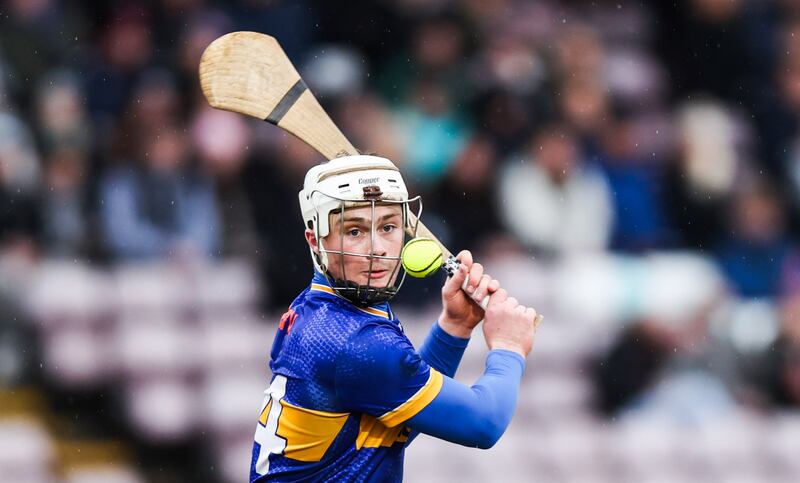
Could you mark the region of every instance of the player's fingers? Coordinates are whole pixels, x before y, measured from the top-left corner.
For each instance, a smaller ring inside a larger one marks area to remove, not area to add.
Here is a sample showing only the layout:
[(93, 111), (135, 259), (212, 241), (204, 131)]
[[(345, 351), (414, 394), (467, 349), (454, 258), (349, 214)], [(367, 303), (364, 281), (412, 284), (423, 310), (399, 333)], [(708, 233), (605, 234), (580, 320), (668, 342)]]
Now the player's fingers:
[(477, 287), (471, 297), (479, 303), (481, 303), (483, 299), (488, 292), (488, 286), (492, 279), (489, 275), (485, 274), (481, 277)]
[(482, 264), (478, 263), (474, 263), (470, 268), (468, 281), (465, 287), (466, 292), (472, 295), (479, 284), (483, 275), (483, 268)]
[[(460, 266), (466, 268), (466, 273), (468, 274), (473, 264), (473, 258), (471, 252), (468, 250), (463, 250), (455, 257), (459, 262)], [(463, 278), (465, 279), (461, 279), (460, 288), (465, 290), (468, 284), (468, 277)]]
[(461, 290), (461, 288), (467, 279), (468, 269), (465, 265), (460, 265), (453, 276), (447, 279), (442, 289), (443, 295), (447, 298), (451, 297)]
[(526, 307), (522, 305), (516, 305), (518, 306), (514, 307), (514, 311), (520, 314), (524, 314), (526, 310)]
[(487, 287), (487, 290), (489, 294), (496, 292), (500, 287), (500, 282), (496, 279), (492, 279), (489, 283)]
[(491, 295), (489, 301), (489, 305), (501, 304), (505, 302), (508, 297), (508, 294), (506, 290), (502, 288), (500, 288)]
[(536, 310), (532, 308), (527, 308), (525, 311), (525, 317), (530, 320), (531, 320), (534, 326), (534, 329), (538, 327), (539, 322), (541, 322), (541, 318), (543, 318), (538, 314), (537, 314)]
[(468, 269), (472, 266), (473, 262), (473, 258), (471, 252), (468, 250), (461, 250), (456, 257), (460, 264), (465, 265)]
[(519, 304), (517, 299), (513, 297), (508, 297), (505, 302), (505, 304), (511, 308), (516, 308)]

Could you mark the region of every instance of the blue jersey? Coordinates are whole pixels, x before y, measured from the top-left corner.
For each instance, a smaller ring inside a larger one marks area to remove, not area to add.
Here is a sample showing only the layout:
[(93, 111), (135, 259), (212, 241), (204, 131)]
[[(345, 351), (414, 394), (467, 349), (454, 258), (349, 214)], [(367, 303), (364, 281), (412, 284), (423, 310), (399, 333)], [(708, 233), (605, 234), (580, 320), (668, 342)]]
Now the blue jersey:
[(272, 347), (270, 365), (273, 375), (270, 386), (266, 391), (256, 431), (251, 464), (251, 482), (280, 481), (394, 482), (402, 480), (404, 447), (410, 431), (403, 423), (421, 411), (436, 397), (442, 387), (443, 376), (424, 361), (415, 350), (387, 303), (366, 307), (359, 307), (338, 296), (321, 274), (316, 273), (310, 286), (299, 295), (282, 318)]

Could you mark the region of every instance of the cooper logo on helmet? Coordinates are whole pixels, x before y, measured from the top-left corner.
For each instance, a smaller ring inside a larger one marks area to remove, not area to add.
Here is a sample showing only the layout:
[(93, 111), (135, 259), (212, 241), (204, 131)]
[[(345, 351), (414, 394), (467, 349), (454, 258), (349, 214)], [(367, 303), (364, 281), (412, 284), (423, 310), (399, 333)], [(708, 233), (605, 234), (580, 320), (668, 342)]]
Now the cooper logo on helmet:
[(373, 177), (375, 178), (359, 178), (358, 184), (362, 185), (367, 184), (373, 184), (377, 183), (379, 179), (378, 177)]

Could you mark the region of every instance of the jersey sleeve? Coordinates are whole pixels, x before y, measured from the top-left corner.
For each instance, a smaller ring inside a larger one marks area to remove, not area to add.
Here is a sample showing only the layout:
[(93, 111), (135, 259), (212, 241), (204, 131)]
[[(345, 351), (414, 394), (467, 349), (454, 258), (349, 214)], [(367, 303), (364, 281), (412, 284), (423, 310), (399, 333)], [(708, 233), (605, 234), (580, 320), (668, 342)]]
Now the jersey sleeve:
[(344, 410), (372, 415), (388, 427), (394, 427), (413, 417), (429, 404), (439, 394), (443, 381), (442, 374), (429, 366), (414, 349), (410, 342), (398, 328), (382, 323), (374, 323), (363, 327), (337, 356), (335, 374), (335, 390), (337, 398)]
[(520, 355), (506, 350), (493, 350), (488, 354), (485, 373), (473, 386), (469, 387), (450, 378), (445, 378), (442, 389), (434, 400), (407, 423), (413, 430), (418, 431), (459, 444), (487, 449), (493, 446), (502, 435), (510, 422), (516, 407), (520, 381), (525, 368), (525, 359)]
[(419, 351), (420, 356), (432, 367), (434, 367), (444, 375), (452, 378), (455, 374), (465, 351), (469, 343), (469, 338), (460, 338), (449, 334), (441, 328), (438, 321), (436, 321), (422, 345)]

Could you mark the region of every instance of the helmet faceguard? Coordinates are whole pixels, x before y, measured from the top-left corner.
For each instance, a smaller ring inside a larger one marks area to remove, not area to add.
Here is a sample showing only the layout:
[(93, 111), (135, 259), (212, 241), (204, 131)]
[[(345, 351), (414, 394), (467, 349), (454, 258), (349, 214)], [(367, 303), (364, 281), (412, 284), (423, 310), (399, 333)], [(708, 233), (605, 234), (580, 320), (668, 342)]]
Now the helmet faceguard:
[[(389, 300), (397, 293), (405, 278), (405, 271), (400, 275), (400, 253), (380, 255), (375, 253), (376, 219), (376, 210), (378, 206), (399, 205), (401, 209), (403, 233), (414, 237), (417, 228), (416, 223), (411, 224), (411, 203), (418, 203), (417, 220), (421, 214), (422, 206), (419, 196), (409, 200), (405, 185), (396, 167), (388, 159), (363, 155), (337, 158), (311, 169), (306, 176), (304, 188), (299, 195), (305, 226), (313, 231), (317, 249), (309, 248), (316, 269), (325, 275), (332, 288), (340, 295), (358, 305), (368, 305)], [(345, 231), (344, 214), (349, 210), (368, 207), (370, 211), (369, 244), (367, 253), (358, 253), (345, 250)], [(369, 276), (365, 285), (355, 282), (346, 272), (345, 257), (358, 257), (369, 259), (369, 274), (377, 263), (385, 264), (386, 259), (394, 262), (384, 287), (375, 286)], [(325, 239), (329, 236), (338, 236), (341, 249), (337, 250), (325, 247)], [(342, 217), (337, 233), (331, 233), (331, 215), (338, 214)], [(331, 272), (330, 263), (336, 263), (341, 276), (336, 278)]]
[[(401, 207), (403, 228), (408, 225), (408, 213), (410, 209), (410, 204), (419, 201), (419, 196), (411, 200), (374, 200), (369, 202), (339, 199), (340, 208), (330, 214), (343, 213), (350, 209), (369, 207), (370, 213), (370, 238), (367, 253), (361, 253), (344, 250), (345, 228), (345, 223), (340, 221), (338, 233), (329, 233), (328, 237), (333, 236), (338, 236), (340, 241), (339, 245), (343, 249), (336, 250), (325, 247), (325, 241), (315, 232), (319, 252), (316, 262), (333, 289), (342, 296), (354, 303), (361, 305), (369, 305), (390, 300), (399, 290), (405, 279), (406, 273), (401, 268), (400, 253), (381, 255), (375, 253), (375, 239), (377, 228), (376, 210), (378, 206), (395, 204)], [(369, 273), (379, 264), (391, 263), (390, 273), (382, 287), (375, 284), (368, 278), (366, 284), (359, 284), (351, 280), (353, 274), (348, 275), (345, 262), (345, 257), (356, 257), (369, 259)], [(327, 262), (335, 263), (334, 258), (338, 259), (338, 271), (342, 274), (340, 278), (334, 277)], [(408, 230), (416, 233), (416, 225)], [(421, 214), (421, 202), (416, 213)]]

